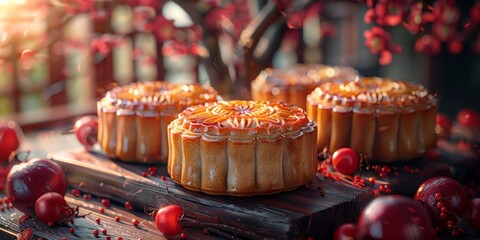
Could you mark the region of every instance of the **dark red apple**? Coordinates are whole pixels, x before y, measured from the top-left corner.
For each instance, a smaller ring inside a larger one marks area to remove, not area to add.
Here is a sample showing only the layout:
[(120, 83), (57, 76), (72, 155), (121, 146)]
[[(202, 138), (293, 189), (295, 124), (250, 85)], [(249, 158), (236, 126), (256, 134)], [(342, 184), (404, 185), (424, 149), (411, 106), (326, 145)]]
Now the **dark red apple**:
[(419, 202), (407, 197), (399, 195), (389, 195), (376, 198), (363, 210), (358, 220), (357, 227), (357, 239), (363, 239), (394, 240), (401, 239), (435, 239), (436, 233), (432, 223), (431, 219), (426, 210)]
[(60, 166), (51, 160), (45, 159), (34, 158), (13, 166), (7, 177), (6, 189), (6, 195), (15, 208), (30, 216), (35, 216), (35, 203), (38, 198), (44, 194), (50, 192), (56, 192), (63, 196), (66, 194), (67, 185), (63, 171)]
[(357, 229), (356, 225), (351, 223), (346, 223), (348, 224), (343, 224), (336, 229), (334, 236), (334, 240), (354, 240), (357, 233)]
[(98, 126), (98, 118), (95, 116), (87, 115), (80, 118), (75, 122), (73, 130), (79, 142), (83, 145), (88, 149), (91, 149), (96, 142), (97, 142)]
[(420, 185), (415, 195), (415, 199), (422, 202), (432, 217), (436, 225), (444, 230), (453, 230), (456, 224), (461, 220), (466, 218), (468, 213), (468, 198), (466, 193), (460, 183), (451, 178), (445, 177), (435, 177), (427, 180)]
[(10, 154), (18, 149), (20, 145), (20, 140), (22, 133), (22, 132), (18, 124), (14, 121), (6, 121), (8, 122), (4, 122), (0, 123), (0, 162), (4, 162), (8, 161)]

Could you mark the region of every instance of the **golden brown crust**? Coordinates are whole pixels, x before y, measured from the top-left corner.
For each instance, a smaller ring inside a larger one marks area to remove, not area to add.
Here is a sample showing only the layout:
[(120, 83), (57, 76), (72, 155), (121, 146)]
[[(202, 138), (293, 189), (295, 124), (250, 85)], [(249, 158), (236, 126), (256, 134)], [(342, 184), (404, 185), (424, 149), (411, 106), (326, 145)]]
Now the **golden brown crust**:
[(315, 64), (299, 64), (286, 68), (268, 68), (264, 70), (252, 81), (251, 85), (252, 99), (256, 101), (273, 101), (286, 102), (300, 107), (306, 110), (306, 96), (316, 88), (320, 84), (327, 81), (338, 80), (348, 81), (355, 80), (358, 75), (357, 71), (352, 68), (344, 66), (331, 66)]
[[(169, 138), (169, 145), (168, 170), (173, 181), (182, 185), (189, 189), (214, 194), (244, 196), (259, 194), (269, 194), (292, 189), (311, 181), (315, 173), (317, 164), (316, 151), (316, 124), (307, 118), (305, 111), (298, 107), (279, 103), (246, 101), (223, 102), (209, 103), (188, 108), (184, 111), (168, 126)], [(178, 138), (187, 138), (199, 139), (199, 145), (184, 141), (179, 145)], [(199, 183), (197, 180), (197, 173), (201, 174)], [(182, 166), (182, 171), (178, 172), (178, 166)], [(194, 157), (191, 152), (198, 153)], [(191, 173), (196, 180), (192, 180)]]
[(419, 156), (428, 148), (433, 147), (435, 143), (435, 134), (434, 130), (437, 101), (424, 87), (418, 84), (398, 80), (375, 78), (362, 78), (356, 81), (344, 82), (333, 81), (322, 84), (307, 97), (307, 109), (309, 116), (313, 117), (319, 126), (317, 145), (319, 152), (325, 148), (331, 152), (343, 147), (349, 146), (358, 152), (365, 155), (368, 159), (380, 162), (392, 162), (398, 160), (407, 160)]
[(100, 145), (107, 155), (126, 161), (149, 162), (166, 162), (168, 153), (167, 138), (167, 126), (178, 114), (188, 106), (216, 101), (218, 96), (213, 88), (199, 86), (195, 84), (186, 85), (158, 81), (156, 82), (139, 82), (124, 86), (119, 86), (112, 89), (97, 104), (97, 112), (99, 119), (99, 130), (98, 137)]

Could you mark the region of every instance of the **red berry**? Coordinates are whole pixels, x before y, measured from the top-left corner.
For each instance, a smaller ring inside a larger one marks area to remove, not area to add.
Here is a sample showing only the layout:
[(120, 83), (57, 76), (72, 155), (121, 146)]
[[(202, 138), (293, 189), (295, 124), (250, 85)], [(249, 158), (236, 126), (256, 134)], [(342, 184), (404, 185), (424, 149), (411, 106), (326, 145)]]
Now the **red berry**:
[(98, 124), (98, 118), (95, 116), (83, 116), (75, 122), (74, 128), (73, 130), (76, 136), (78, 141), (83, 145), (88, 148), (90, 148), (97, 142)]
[(107, 229), (102, 229), (102, 233), (103, 235), (107, 235)]
[(451, 134), (450, 133), (452, 127), (452, 123), (450, 119), (449, 119), (447, 115), (439, 113), (437, 113), (436, 118), (435, 132), (436, 132), (439, 137), (447, 137)]
[(111, 236), (106, 236), (106, 240), (111, 240)]
[(111, 204), (109, 199), (105, 199), (105, 198), (101, 200), (101, 204), (105, 206), (106, 207), (110, 207)]
[(475, 198), (471, 200), (470, 201), (469, 203), (470, 215), (468, 219), (468, 223), (472, 229), (477, 230), (475, 231), (480, 231), (480, 198)]
[(105, 213), (105, 209), (103, 207), (99, 207), (99, 211), (102, 215), (103, 214)]
[(430, 218), (426, 210), (419, 202), (407, 197), (399, 195), (389, 195), (376, 198), (363, 210), (359, 218), (357, 227), (358, 231), (357, 235), (358, 239), (406, 239), (435, 239), (436, 233)]
[(139, 221), (136, 219), (132, 219), (132, 223), (134, 226), (138, 226), (139, 225)]
[(75, 230), (74, 228), (70, 228), (69, 231), (72, 235), (73, 234)]
[(133, 208), (132, 203), (128, 201), (126, 201), (124, 205), (127, 210), (132, 210)]
[(5, 162), (9, 160), (9, 157), (11, 153), (17, 150), (20, 144), (20, 141), (22, 133), (19, 126), (16, 122), (12, 121), (9, 121), (5, 122), (1, 122), (0, 125), (0, 161), (4, 161)]
[(187, 238), (187, 234), (182, 232), (180, 235), (181, 239), (186, 239)]
[(93, 230), (93, 234), (96, 238), (99, 234), (99, 231), (96, 229)]
[(155, 221), (157, 229), (162, 233), (167, 236), (174, 236), (179, 234), (183, 231), (179, 223), (183, 215), (183, 210), (180, 206), (176, 205), (168, 205), (159, 209), (155, 217)]
[(91, 199), (91, 195), (89, 194), (84, 194), (83, 197), (84, 200), (87, 201)]
[(458, 123), (462, 125), (467, 127), (476, 128), (480, 126), (480, 114), (475, 111), (475, 110), (467, 108), (463, 109), (457, 114), (457, 119)]
[(141, 173), (143, 177), (147, 177), (147, 173), (144, 171)]
[(357, 227), (356, 225), (351, 223), (346, 223), (348, 224), (344, 224), (337, 228), (334, 235), (334, 240), (344, 240), (355, 239), (355, 237), (357, 233)]
[(80, 190), (76, 189), (72, 189), (71, 192), (71, 194), (75, 196), (75, 197), (79, 197), (81, 193)]
[(332, 160), (333, 165), (337, 171), (343, 174), (349, 175), (354, 173), (357, 170), (358, 166), (358, 159), (357, 155), (353, 149), (349, 148), (342, 148), (337, 150), (333, 153)]
[(100, 224), (101, 220), (100, 218), (96, 218), (96, 223), (99, 224)]
[[(444, 229), (449, 228), (448, 223), (452, 222), (452, 227), (457, 224), (460, 220), (465, 219), (468, 208), (468, 199), (466, 193), (461, 185), (453, 179), (446, 177), (435, 177), (427, 180), (420, 185), (415, 195), (415, 200), (420, 200), (428, 210), (432, 217), (436, 225)], [(449, 212), (443, 212), (441, 211), (443, 207), (447, 208)]]
[(120, 217), (119, 216), (115, 216), (115, 218), (114, 218), (116, 222), (119, 222), (120, 221)]

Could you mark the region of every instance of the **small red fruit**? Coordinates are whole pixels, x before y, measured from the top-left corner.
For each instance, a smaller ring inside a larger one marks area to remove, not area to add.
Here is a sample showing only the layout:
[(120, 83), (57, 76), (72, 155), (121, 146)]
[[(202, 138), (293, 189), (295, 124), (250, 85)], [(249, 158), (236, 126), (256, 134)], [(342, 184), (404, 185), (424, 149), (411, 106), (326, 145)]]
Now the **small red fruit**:
[(349, 175), (352, 174), (357, 170), (358, 166), (358, 158), (356, 153), (353, 149), (349, 148), (342, 148), (337, 150), (333, 153), (332, 160), (333, 165), (337, 171), (343, 174)]
[(139, 221), (136, 219), (132, 219), (132, 223), (134, 226), (138, 226), (139, 225)]
[(0, 162), (5, 161), (3, 162), (7, 162), (11, 153), (17, 150), (20, 144), (20, 140), (22, 133), (17, 123), (13, 121), (6, 121), (8, 122), (4, 122), (0, 123)]
[(337, 228), (334, 235), (334, 240), (350, 240), (355, 239), (356, 233), (357, 235), (357, 227), (356, 225), (351, 223), (346, 223), (348, 224), (344, 224)]
[(162, 233), (167, 236), (174, 236), (179, 234), (182, 232), (182, 228), (179, 223), (183, 216), (183, 210), (180, 206), (176, 205), (168, 205), (159, 209), (155, 217), (155, 221), (157, 229)]
[(67, 223), (70, 219), (74, 217), (75, 213), (74, 209), (70, 207), (65, 200), (63, 196), (56, 192), (49, 192), (41, 196), (35, 203), (35, 209), (37, 217), (43, 222), (51, 226), (58, 223), (60, 224)]
[(458, 123), (462, 125), (467, 127), (476, 128), (480, 126), (480, 114), (474, 110), (473, 109), (465, 108), (464, 107), (457, 115), (457, 119)]
[(450, 119), (449, 119), (447, 115), (439, 113), (437, 113), (436, 118), (435, 132), (436, 132), (439, 137), (447, 138), (450, 134), (451, 129), (452, 127), (452, 123)]
[(88, 149), (92, 147), (97, 141), (98, 125), (98, 117), (94, 116), (87, 115), (82, 117), (76, 121), (73, 130), (79, 142), (83, 145)]
[(472, 229), (477, 230), (475, 231), (480, 231), (480, 198), (475, 198), (471, 200), (470, 201), (469, 203), (470, 215), (468, 219), (468, 223)]
[(419, 202), (407, 197), (399, 195), (389, 195), (376, 198), (362, 211), (357, 224), (358, 233), (357, 234), (357, 239), (376, 239), (380, 240), (401, 239), (435, 239), (436, 233), (430, 218), (425, 208)]
[(125, 208), (128, 210), (133, 210), (133, 207), (131, 202), (127, 201), (124, 203)]
[[(454, 179), (446, 177), (435, 177), (427, 180), (420, 185), (416, 193), (414, 199), (422, 202), (432, 217), (435, 224), (444, 230), (449, 229), (449, 223), (452, 223), (454, 227), (459, 221), (466, 218), (468, 207), (468, 200), (467, 195), (462, 186)], [(442, 212), (443, 208), (447, 209)]]
[(105, 206), (106, 207), (110, 207), (111, 204), (109, 199), (104, 198), (104, 199), (101, 200), (101, 204)]

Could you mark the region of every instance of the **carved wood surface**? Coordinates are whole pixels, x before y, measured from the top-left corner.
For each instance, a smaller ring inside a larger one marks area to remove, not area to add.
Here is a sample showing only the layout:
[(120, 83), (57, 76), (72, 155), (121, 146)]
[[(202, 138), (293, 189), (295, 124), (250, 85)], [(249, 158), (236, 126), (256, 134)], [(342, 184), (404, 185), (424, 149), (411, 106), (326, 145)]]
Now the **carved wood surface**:
[[(98, 196), (107, 197), (120, 203), (127, 201), (134, 203), (139, 209), (155, 209), (168, 204), (176, 204), (182, 206), (185, 211), (185, 225), (190, 226), (199, 231), (208, 230), (212, 236), (230, 239), (241, 238), (257, 239), (268, 238), (304, 238), (308, 237), (323, 238), (331, 237), (335, 228), (343, 223), (355, 221), (362, 209), (374, 197), (372, 188), (361, 188), (355, 187), (317, 175), (313, 182), (295, 190), (268, 196), (239, 197), (223, 196), (215, 196), (187, 190), (181, 186), (174, 183), (169, 179), (164, 166), (159, 166), (159, 174), (155, 176), (142, 177), (141, 172), (146, 171), (149, 166), (134, 164), (129, 164), (109, 159), (99, 153), (80, 150), (71, 150), (49, 155), (53, 160), (60, 164), (66, 172), (69, 185), (73, 186), (84, 185), (81, 190)], [(392, 191), (411, 195), (422, 181), (436, 175), (449, 175), (450, 171), (446, 165), (437, 163), (433, 164), (422, 161), (413, 161), (403, 165), (421, 169), (421, 173), (415, 174), (399, 171), (399, 176), (390, 178)], [(370, 175), (372, 172), (363, 172), (362, 175)]]

